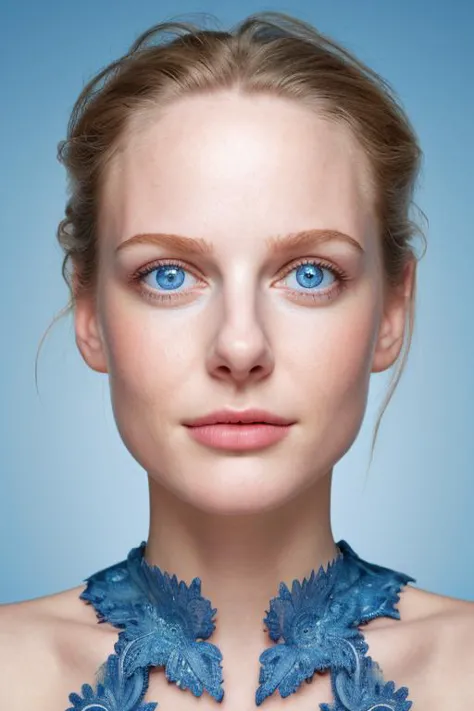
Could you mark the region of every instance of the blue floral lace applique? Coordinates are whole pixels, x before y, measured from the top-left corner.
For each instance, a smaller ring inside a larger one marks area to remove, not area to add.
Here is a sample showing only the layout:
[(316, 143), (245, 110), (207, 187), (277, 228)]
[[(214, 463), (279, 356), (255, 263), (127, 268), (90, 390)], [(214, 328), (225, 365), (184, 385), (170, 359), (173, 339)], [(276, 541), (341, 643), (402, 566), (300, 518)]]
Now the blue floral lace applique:
[(111, 654), (99, 671), (96, 691), (88, 684), (83, 684), (81, 689), (82, 697), (74, 692), (69, 695), (69, 701), (74, 705), (65, 711), (154, 711), (158, 705), (156, 702), (141, 703), (148, 687), (149, 671), (146, 667), (136, 671), (133, 675), (128, 677), (124, 672), (121, 657), (116, 654)]
[(115, 626), (123, 628), (127, 624), (129, 617), (133, 612), (134, 606), (147, 602), (146, 596), (136, 581), (138, 576), (133, 572), (139, 565), (142, 558), (146, 543), (142, 542), (140, 546), (131, 550), (125, 560), (108, 567), (95, 573), (86, 579), (87, 585), (79, 597), (94, 606), (99, 622), (107, 621)]
[(201, 581), (196, 577), (189, 586), (155, 566), (150, 566), (142, 556), (146, 544), (142, 542), (139, 548), (132, 549), (125, 564), (120, 563), (97, 573), (88, 579), (88, 585), (81, 598), (94, 604), (101, 620), (122, 628), (115, 648), (123, 657), (123, 668), (126, 676), (130, 676), (141, 668), (149, 666), (164, 666), (167, 679), (183, 689), (190, 689), (195, 696), (201, 696), (205, 689), (217, 702), (222, 700), (224, 693), (222, 686), (222, 655), (218, 647), (204, 640), (210, 637), (215, 628), (213, 617), (217, 611), (211, 607), (210, 601), (201, 596)]
[(302, 682), (312, 677), (316, 671), (322, 671), (332, 667), (353, 670), (355, 666), (355, 651), (364, 654), (368, 648), (360, 631), (352, 625), (358, 611), (358, 599), (351, 597), (342, 602), (337, 594), (337, 581), (341, 571), (342, 558), (329, 565), (326, 573), (322, 567), (316, 576), (313, 570), (310, 577), (301, 583), (297, 580), (293, 581), (291, 592), (284, 583), (280, 583), (279, 596), (271, 599), (270, 608), (264, 621), (271, 639), (277, 643), (282, 637), (283, 642), (267, 649), (260, 655), (261, 668), (256, 700), (257, 706), (277, 689), (283, 698), (295, 692)]
[[(264, 621), (275, 645), (265, 650), (259, 657), (261, 665), (256, 700), (257, 706), (277, 690), (283, 698), (295, 692), (303, 681), (310, 681), (316, 671), (330, 670), (334, 704), (320, 704), (321, 711), (408, 711), (413, 703), (407, 700), (408, 689), (404, 686), (396, 691), (394, 682), (384, 682), (380, 667), (367, 655), (368, 647), (359, 627), (380, 615), (400, 619), (396, 605), (401, 587), (416, 580), (411, 576), (367, 562), (359, 557), (345, 540), (338, 542), (340, 555), (328, 565), (301, 582), (294, 580), (291, 589), (281, 582), (278, 596), (272, 599)], [(206, 641), (215, 629), (214, 616), (217, 611), (201, 594), (201, 581), (196, 577), (189, 586), (144, 560), (145, 541), (140, 546), (131, 550), (126, 560), (98, 572), (88, 578), (86, 588), (80, 597), (94, 606), (99, 622), (109, 622), (120, 629), (114, 652), (102, 666), (96, 692), (87, 684), (82, 685), (82, 697), (72, 692), (68, 698), (74, 705), (69, 711), (155, 711), (156, 703), (142, 703), (148, 686), (150, 666), (163, 666), (168, 680), (200, 697), (205, 689), (218, 703), (223, 699), (221, 653), (218, 647)]]
[(408, 711), (412, 706), (412, 702), (406, 700), (408, 693), (407, 687), (402, 687), (395, 691), (395, 685), (393, 681), (385, 682), (379, 665), (373, 661), (369, 655), (360, 659), (357, 669), (351, 677), (344, 669), (332, 675), (332, 688), (334, 697), (336, 701), (332, 704), (320, 704), (321, 711)]
[(293, 580), (291, 592), (284, 582), (280, 584), (279, 595), (271, 600), (270, 609), (264, 619), (270, 638), (278, 644), (263, 651), (259, 659), (261, 666), (258, 687), (255, 698), (257, 706), (277, 690), (282, 698), (294, 693), (304, 681), (310, 681), (315, 672), (330, 670), (334, 676), (341, 671), (351, 676), (360, 668), (368, 647), (358, 627), (379, 616), (389, 616), (399, 619), (399, 613), (394, 606), (399, 598), (398, 592), (401, 586), (414, 579), (404, 574), (363, 561), (345, 541), (339, 541), (338, 547), (342, 554), (328, 565), (327, 571), (321, 566), (316, 576), (314, 569), (309, 578), (302, 581)]
[(358, 624), (360, 625), (378, 617), (389, 617), (395, 619), (400, 619), (400, 612), (394, 607), (399, 601), (399, 595), (401, 588), (411, 582), (416, 582), (415, 578), (401, 572), (369, 562), (359, 557), (345, 540), (340, 540), (337, 545), (347, 564), (343, 580), (339, 582), (338, 592), (342, 593), (344, 589), (351, 589), (351, 594), (357, 597), (360, 602), (360, 612), (358, 616)]

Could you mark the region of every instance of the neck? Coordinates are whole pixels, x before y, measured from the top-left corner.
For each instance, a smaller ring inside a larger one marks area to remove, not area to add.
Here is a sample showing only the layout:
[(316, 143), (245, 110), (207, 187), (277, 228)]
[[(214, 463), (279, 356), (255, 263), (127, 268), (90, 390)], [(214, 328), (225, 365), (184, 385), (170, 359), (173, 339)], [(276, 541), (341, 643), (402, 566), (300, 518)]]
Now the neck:
[(217, 610), (218, 625), (216, 630), (221, 638), (227, 634), (244, 639), (262, 628), (262, 620), (269, 605), (269, 600), (278, 594), (279, 583), (283, 581), (290, 585), (293, 579), (307, 577), (314, 568), (317, 572), (321, 565), (326, 569), (329, 562), (337, 556), (337, 550), (330, 526), (330, 511), (331, 471), (302, 494), (275, 510), (254, 514), (226, 516), (202, 511), (180, 500), (149, 477), (150, 505), (150, 525), (145, 557), (148, 563), (172, 574), (189, 584), (195, 576), (202, 580), (202, 593)]

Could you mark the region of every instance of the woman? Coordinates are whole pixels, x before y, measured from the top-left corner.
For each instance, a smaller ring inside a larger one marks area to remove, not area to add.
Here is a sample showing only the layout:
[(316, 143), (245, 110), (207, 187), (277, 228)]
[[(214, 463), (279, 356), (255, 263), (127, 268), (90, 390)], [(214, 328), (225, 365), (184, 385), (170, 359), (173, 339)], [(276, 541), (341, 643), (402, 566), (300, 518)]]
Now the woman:
[[(418, 590), (409, 575), (367, 562), (344, 541), (335, 542), (331, 529), (330, 500), (332, 470), (353, 443), (363, 422), (371, 373), (385, 371), (397, 362), (412, 332), (417, 260), (410, 241), (418, 229), (409, 214), (422, 155), (410, 122), (381, 78), (309, 25), (280, 13), (263, 13), (243, 21), (232, 33), (204, 31), (193, 25), (163, 23), (142, 34), (129, 53), (96, 76), (77, 100), (60, 156), (69, 173), (71, 193), (57, 236), (65, 252), (63, 272), (70, 286), (77, 347), (90, 369), (108, 374), (115, 420), (125, 446), (148, 474), (151, 525), (146, 542), (75, 589), (1, 608), (1, 709), (130, 711), (210, 709), (219, 701), (230, 711), (265, 705), (300, 710), (350, 711), (471, 708), (474, 622), (473, 603)], [(149, 41), (172, 29), (178, 37), (154, 46)]]

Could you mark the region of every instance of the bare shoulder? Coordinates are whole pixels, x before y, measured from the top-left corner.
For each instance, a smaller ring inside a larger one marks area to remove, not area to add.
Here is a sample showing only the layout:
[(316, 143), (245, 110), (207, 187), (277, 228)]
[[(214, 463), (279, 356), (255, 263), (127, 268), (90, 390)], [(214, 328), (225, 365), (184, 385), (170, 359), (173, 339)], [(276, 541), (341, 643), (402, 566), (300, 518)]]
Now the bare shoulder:
[(58, 593), (20, 602), (0, 605), (0, 667), (2, 671), (0, 679), (0, 708), (8, 708), (12, 711), (24, 709), (26, 704), (40, 711), (49, 707), (66, 708), (68, 704), (68, 693), (75, 689), (79, 691), (82, 684), (90, 678), (92, 684), (94, 672), (107, 656), (108, 650), (113, 651), (114, 637), (109, 625), (98, 625), (94, 609), (79, 598), (86, 585), (82, 585)]
[(474, 614), (474, 602), (444, 595), (435, 593), (409, 584), (402, 589), (398, 606), (401, 619), (409, 622), (436, 618), (437, 621), (446, 617), (455, 616), (465, 616), (468, 621)]
[(450, 664), (460, 670), (468, 668), (474, 673), (474, 602), (443, 595), (407, 585), (401, 592), (398, 608), (403, 626), (407, 631), (417, 631), (423, 629), (426, 638), (432, 641), (439, 654), (439, 658), (447, 670)]
[(474, 601), (465, 600), (434, 593), (407, 585), (404, 602), (403, 595), (399, 608), (402, 620), (405, 611), (405, 620), (414, 624), (423, 624), (428, 628), (432, 629), (433, 635), (438, 637), (440, 645), (444, 650), (444, 663), (449, 666), (450, 660), (458, 669), (469, 668), (471, 673), (474, 673)]
[(474, 672), (474, 602), (438, 594), (408, 585), (402, 589), (397, 607), (400, 613), (400, 620), (380, 617), (368, 625), (366, 639), (369, 645), (369, 653), (381, 665), (385, 676), (400, 686), (407, 686), (410, 692), (409, 699), (413, 700), (413, 708), (430, 708), (434, 710), (474, 708), (474, 690), (472, 683)]
[[(447, 707), (454, 709), (474, 708), (474, 689), (472, 682), (474, 675), (474, 602), (440, 595), (417, 589), (413, 596), (413, 601), (418, 605), (419, 615), (418, 631), (426, 636), (426, 639), (431, 641), (432, 648), (425, 672), (432, 689), (433, 700), (442, 698)], [(418, 630), (415, 623), (414, 631)]]
[(56, 639), (64, 624), (75, 624), (79, 626), (89, 623), (93, 617), (85, 608), (85, 603), (78, 598), (86, 586), (82, 585), (57, 593), (19, 602), (0, 605), (0, 650), (3, 655), (8, 648), (10, 654), (14, 655), (16, 650), (23, 652), (29, 649), (34, 650), (35, 645), (40, 644), (43, 649), (47, 649)]

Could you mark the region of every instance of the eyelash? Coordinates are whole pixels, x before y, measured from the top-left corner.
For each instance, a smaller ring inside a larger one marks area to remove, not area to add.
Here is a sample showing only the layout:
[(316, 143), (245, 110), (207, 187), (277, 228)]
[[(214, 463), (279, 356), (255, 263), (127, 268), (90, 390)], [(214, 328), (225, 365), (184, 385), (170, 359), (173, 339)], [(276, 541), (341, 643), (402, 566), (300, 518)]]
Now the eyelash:
[[(350, 277), (342, 270), (334, 265), (323, 260), (314, 258), (303, 258), (293, 263), (280, 274), (278, 280), (283, 278), (301, 265), (308, 264), (314, 264), (331, 272), (336, 278), (335, 286), (331, 286), (329, 291), (313, 293), (304, 293), (295, 291), (296, 296), (291, 297), (298, 301), (302, 300), (305, 301), (309, 299), (314, 302), (324, 300), (330, 300), (340, 293), (345, 287)], [(151, 292), (143, 287), (142, 285), (146, 276), (162, 266), (172, 266), (179, 267), (191, 273), (198, 278), (187, 264), (177, 259), (171, 260), (158, 260), (135, 271), (130, 277), (130, 281), (139, 284), (139, 291), (146, 298), (153, 302), (162, 302), (178, 301), (189, 296), (190, 290), (180, 293), (158, 294), (158, 292)], [(288, 289), (290, 292), (295, 290)]]

